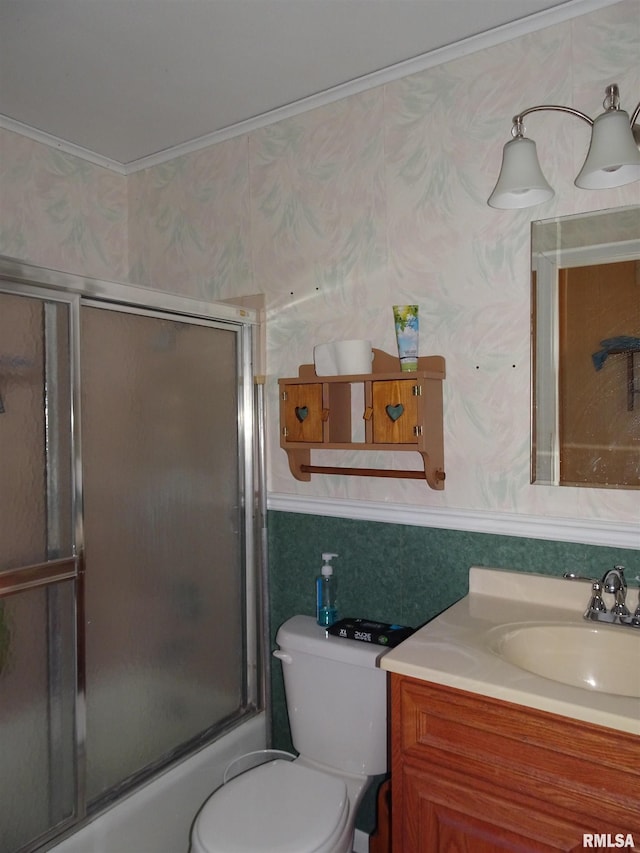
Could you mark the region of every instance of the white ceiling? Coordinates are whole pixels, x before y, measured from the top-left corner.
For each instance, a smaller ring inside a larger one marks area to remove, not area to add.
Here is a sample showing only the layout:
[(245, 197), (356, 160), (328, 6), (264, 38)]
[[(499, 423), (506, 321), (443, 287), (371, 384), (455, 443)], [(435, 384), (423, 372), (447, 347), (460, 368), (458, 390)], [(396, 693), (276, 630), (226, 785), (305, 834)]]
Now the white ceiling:
[[(10, 120), (3, 125), (46, 134), (124, 166), (183, 144), (235, 128), (242, 122), (262, 120), (291, 104), (302, 110), (304, 99), (323, 93), (338, 97), (347, 92), (344, 85), (372, 85), (382, 71), (464, 41), (492, 31), (498, 41), (513, 35), (513, 22), (542, 13), (525, 24), (534, 28), (556, 22), (548, 17), (556, 13), (568, 18), (615, 0), (333, 0), (0, 0), (0, 115)], [(396, 68), (397, 76), (409, 71)]]

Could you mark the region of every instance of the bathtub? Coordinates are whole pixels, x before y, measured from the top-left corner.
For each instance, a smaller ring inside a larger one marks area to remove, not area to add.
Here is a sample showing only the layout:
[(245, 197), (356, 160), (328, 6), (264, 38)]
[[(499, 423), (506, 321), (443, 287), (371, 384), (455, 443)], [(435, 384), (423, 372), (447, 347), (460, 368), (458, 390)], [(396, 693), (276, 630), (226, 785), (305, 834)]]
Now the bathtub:
[(226, 735), (173, 767), (98, 816), (88, 824), (50, 849), (51, 853), (188, 853), (191, 823), (201, 805), (214, 789), (222, 784), (224, 771), (229, 762), (249, 751), (263, 749), (266, 743), (266, 718), (264, 712), (243, 723)]

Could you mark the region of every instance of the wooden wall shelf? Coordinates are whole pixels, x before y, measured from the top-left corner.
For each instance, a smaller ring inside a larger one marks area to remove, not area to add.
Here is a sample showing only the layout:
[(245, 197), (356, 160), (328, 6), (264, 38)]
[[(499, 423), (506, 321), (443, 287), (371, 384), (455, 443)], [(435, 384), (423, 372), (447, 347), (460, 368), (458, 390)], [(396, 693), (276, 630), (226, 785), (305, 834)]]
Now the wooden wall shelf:
[[(313, 364), (300, 365), (298, 377), (279, 379), (281, 446), (287, 453), (291, 472), (296, 479), (309, 482), (312, 473), (425, 479), (431, 488), (440, 490), (444, 488), (443, 414), (442, 383), (445, 377), (445, 360), (441, 355), (419, 358), (417, 372), (400, 372), (398, 358), (375, 348), (371, 375), (317, 376)], [(423, 470), (399, 470), (311, 465), (311, 451), (315, 449), (407, 451), (417, 452), (422, 456)], [(352, 437), (351, 408), (352, 388), (355, 384), (363, 386), (365, 435), (364, 441), (354, 441)]]

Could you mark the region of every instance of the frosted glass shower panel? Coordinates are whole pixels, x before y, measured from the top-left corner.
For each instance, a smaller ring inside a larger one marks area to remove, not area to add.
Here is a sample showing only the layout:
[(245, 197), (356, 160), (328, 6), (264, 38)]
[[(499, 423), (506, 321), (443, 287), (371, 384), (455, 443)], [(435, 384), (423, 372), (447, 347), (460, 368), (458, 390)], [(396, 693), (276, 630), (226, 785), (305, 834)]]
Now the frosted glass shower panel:
[(233, 330), (157, 316), (90, 307), (81, 308), (82, 424), (86, 577), (87, 781), (90, 802), (132, 775), (156, 763), (193, 738), (234, 715), (244, 704), (243, 560), (241, 495), (238, 456), (239, 413), (237, 335)]
[(69, 371), (69, 304), (0, 292), (0, 544), (0, 571), (42, 562), (48, 559), (72, 554), (71, 509), (72, 502), (70, 449), (71, 429)]
[(0, 753), (2, 764), (0, 776), (0, 851), (16, 851), (74, 814), (75, 802), (74, 749), (75, 651), (73, 581), (65, 582), (29, 590), (0, 599)]

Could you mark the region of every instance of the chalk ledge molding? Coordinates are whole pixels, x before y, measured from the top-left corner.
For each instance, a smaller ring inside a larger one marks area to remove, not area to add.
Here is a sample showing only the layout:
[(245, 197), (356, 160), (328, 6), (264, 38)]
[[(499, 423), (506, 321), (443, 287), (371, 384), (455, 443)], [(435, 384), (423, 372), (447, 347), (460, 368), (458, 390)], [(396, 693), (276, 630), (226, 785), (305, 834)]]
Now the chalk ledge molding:
[(579, 519), (433, 507), (417, 507), (408, 505), (274, 493), (268, 493), (267, 506), (269, 510), (427, 527), (557, 541), (640, 550), (640, 524), (604, 521), (593, 519)]

